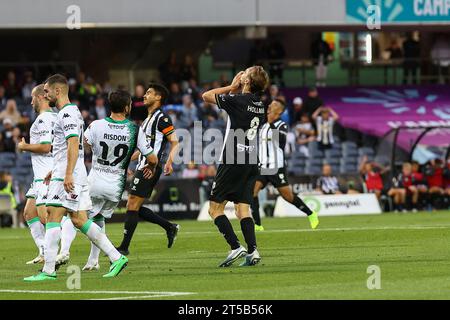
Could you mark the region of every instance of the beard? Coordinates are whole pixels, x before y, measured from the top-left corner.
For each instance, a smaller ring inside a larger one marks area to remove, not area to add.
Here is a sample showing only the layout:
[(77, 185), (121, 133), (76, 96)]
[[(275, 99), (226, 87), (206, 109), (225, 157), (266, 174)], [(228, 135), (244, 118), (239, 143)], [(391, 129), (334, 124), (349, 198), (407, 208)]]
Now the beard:
[(56, 101), (52, 101), (48, 100), (49, 105), (51, 108), (55, 108), (56, 106)]

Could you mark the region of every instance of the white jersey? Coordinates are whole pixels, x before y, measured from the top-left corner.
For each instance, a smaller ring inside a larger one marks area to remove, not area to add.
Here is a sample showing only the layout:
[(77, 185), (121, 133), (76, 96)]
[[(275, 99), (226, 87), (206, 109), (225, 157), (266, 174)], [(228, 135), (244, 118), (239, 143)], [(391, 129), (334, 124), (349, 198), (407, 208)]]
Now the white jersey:
[(84, 122), (78, 107), (74, 104), (66, 104), (59, 112), (57, 116), (57, 121), (55, 122), (54, 133), (53, 148), (54, 166), (52, 174), (52, 180), (60, 181), (64, 181), (67, 164), (67, 139), (73, 137), (77, 137), (79, 141), (79, 149), (78, 158), (73, 172), (74, 182), (81, 185), (87, 185), (87, 177), (86, 168), (84, 162), (84, 151), (83, 142)]
[(278, 120), (271, 124), (267, 122), (264, 124), (260, 130), (259, 151), (259, 160), (262, 168), (267, 169), (283, 168), (285, 165), (284, 152), (284, 148), (285, 148), (288, 130), (287, 124), (283, 120)]
[(147, 142), (145, 134), (141, 128), (127, 119), (122, 121), (118, 121), (108, 118), (92, 122), (85, 132), (84, 136), (87, 143), (91, 146), (93, 155), (92, 164), (92, 168), (88, 177), (91, 197), (105, 199), (113, 201), (120, 201), (125, 186), (127, 169), (132, 155), (137, 147), (142, 155), (147, 156), (153, 152), (150, 142)]
[[(57, 114), (49, 110), (49, 111), (41, 113), (36, 119), (31, 127), (30, 132), (30, 144), (51, 144), (53, 141), (53, 128), (57, 118)], [(52, 153), (50, 152), (46, 154), (40, 154), (32, 153), (31, 156), (32, 165), (34, 176), (34, 181), (37, 182), (42, 181), (46, 176), (53, 168), (53, 160)]]

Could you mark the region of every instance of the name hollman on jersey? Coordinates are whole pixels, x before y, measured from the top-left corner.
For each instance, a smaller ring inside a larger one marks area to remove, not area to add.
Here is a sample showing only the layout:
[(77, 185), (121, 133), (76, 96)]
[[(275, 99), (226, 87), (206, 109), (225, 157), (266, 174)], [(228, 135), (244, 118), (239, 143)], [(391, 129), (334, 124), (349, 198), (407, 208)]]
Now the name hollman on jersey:
[(247, 106), (247, 111), (250, 112), (260, 114), (265, 114), (266, 112), (264, 105), (264, 103), (260, 101), (256, 101), (258, 102), (251, 102), (255, 105), (254, 106), (250, 105)]

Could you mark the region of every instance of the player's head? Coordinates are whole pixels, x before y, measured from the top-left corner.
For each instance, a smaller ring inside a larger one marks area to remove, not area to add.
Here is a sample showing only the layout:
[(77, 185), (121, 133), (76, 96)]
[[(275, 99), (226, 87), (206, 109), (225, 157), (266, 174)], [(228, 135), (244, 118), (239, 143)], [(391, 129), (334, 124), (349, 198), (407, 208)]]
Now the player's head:
[(247, 88), (252, 93), (263, 93), (266, 89), (269, 83), (269, 77), (267, 73), (262, 66), (254, 66), (246, 69), (240, 80), (243, 88)]
[(420, 166), (419, 162), (415, 161), (413, 161), (411, 162), (412, 172), (416, 173), (420, 171)]
[(332, 167), (328, 164), (324, 164), (322, 170), (322, 174), (325, 176), (331, 176), (332, 172)]
[(33, 110), (37, 113), (41, 112), (42, 107), (48, 106), (48, 102), (49, 102), (46, 98), (46, 94), (44, 90), (44, 84), (37, 85), (39, 86), (34, 87), (31, 93), (32, 100), (31, 103)]
[(60, 74), (56, 74), (51, 76), (45, 81), (44, 88), (47, 100), (52, 104), (54, 104), (59, 100), (57, 99), (66, 98), (67, 100), (68, 90), (68, 82), (66, 77)]
[(279, 99), (274, 99), (270, 104), (267, 111), (267, 118), (269, 123), (271, 123), (276, 120), (280, 118), (285, 109), (285, 105), (283, 101)]
[(402, 167), (402, 171), (404, 175), (410, 175), (412, 171), (412, 168), (411, 163), (407, 162), (403, 163)]
[(129, 92), (124, 90), (115, 90), (110, 92), (108, 99), (110, 104), (110, 108), (112, 113), (122, 113), (126, 115), (124, 116), (129, 116), (131, 109), (131, 96)]
[(159, 107), (165, 104), (168, 96), (169, 95), (168, 91), (166, 87), (160, 84), (155, 83), (151, 83), (148, 87), (148, 88), (144, 96), (144, 104), (149, 107), (150, 106), (154, 106), (156, 103)]

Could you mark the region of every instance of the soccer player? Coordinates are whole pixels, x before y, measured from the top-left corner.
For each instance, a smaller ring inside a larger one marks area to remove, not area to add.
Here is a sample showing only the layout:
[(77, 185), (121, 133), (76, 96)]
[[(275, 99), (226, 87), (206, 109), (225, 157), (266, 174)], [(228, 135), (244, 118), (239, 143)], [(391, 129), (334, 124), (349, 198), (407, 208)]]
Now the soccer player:
[(57, 115), (52, 110), (47, 99), (45, 97), (44, 85), (40, 84), (33, 89), (31, 94), (32, 98), (31, 104), (34, 110), (38, 115), (30, 130), (30, 144), (26, 143), (24, 137), (18, 144), (18, 149), (23, 152), (28, 152), (32, 153), (31, 158), (34, 177), (32, 185), (26, 195), (27, 199), (24, 211), (24, 216), (30, 229), (31, 234), (34, 241), (39, 250), (38, 256), (25, 264), (35, 264), (44, 262), (44, 246), (45, 228), (47, 213), (45, 204), (46, 200), (48, 186), (44, 183), (44, 179), (53, 167), (53, 159), (51, 151), (51, 144), (53, 140), (53, 128)]
[[(93, 155), (92, 168), (88, 177), (89, 187), (93, 208), (89, 212), (89, 216), (104, 232), (105, 218), (110, 218), (122, 197), (125, 186), (128, 166), (136, 147), (145, 158), (150, 169), (149, 172), (153, 172), (158, 160), (145, 136), (143, 129), (127, 119), (131, 109), (131, 95), (126, 91), (118, 90), (110, 93), (109, 98), (111, 113), (110, 117), (92, 122), (84, 134), (86, 144), (92, 149)], [(91, 242), (91, 251), (87, 263), (82, 270), (99, 270), (99, 258), (100, 250), (95, 244)]]
[[(285, 200), (292, 204), (300, 210), (307, 214), (310, 224), (312, 229), (316, 229), (319, 223), (318, 215), (309, 208), (298, 196), (294, 195), (287, 179), (286, 164), (284, 157), (284, 151), (288, 129), (287, 124), (283, 121), (280, 118), (286, 106), (282, 100), (275, 99), (268, 107), (267, 116), (267, 121), (262, 127), (260, 131), (259, 159), (261, 163), (261, 170), (269, 169), (278, 171), (273, 174), (260, 174), (256, 181), (253, 192), (253, 201), (251, 206), (253, 218), (254, 218), (256, 231), (263, 231), (264, 229), (262, 225), (259, 210), (259, 204), (258, 193), (270, 183), (274, 186)], [(274, 131), (278, 131), (278, 135), (274, 135)]]
[[(146, 157), (137, 151), (133, 156), (132, 161), (139, 157), (139, 161), (132, 181), (127, 204), (127, 210), (124, 227), (124, 233), (122, 242), (117, 249), (124, 255), (129, 255), (129, 246), (138, 222), (139, 217), (149, 222), (157, 224), (164, 228), (166, 232), (168, 240), (168, 248), (171, 248), (176, 238), (180, 225), (172, 223), (161, 217), (148, 208), (143, 207), (144, 200), (150, 197), (163, 171), (165, 176), (173, 173), (172, 163), (178, 147), (178, 140), (175, 133), (175, 129), (170, 118), (161, 109), (165, 102), (168, 96), (168, 90), (163, 86), (159, 84), (150, 84), (144, 96), (144, 104), (148, 110), (148, 116), (142, 124), (143, 130), (150, 144), (158, 158), (158, 164), (153, 175), (150, 179), (146, 177), (146, 170), (147, 161)], [(164, 153), (166, 145), (169, 141), (170, 145), (170, 151), (163, 170), (161, 166), (162, 161), (165, 157)]]
[[(241, 257), (245, 257), (245, 261), (240, 265), (248, 266), (257, 264), (261, 259), (257, 247), (254, 222), (249, 211), (256, 179), (259, 173), (257, 157), (257, 141), (258, 131), (265, 120), (266, 114), (266, 108), (260, 97), (269, 84), (269, 78), (265, 70), (259, 66), (253, 66), (237, 74), (229, 86), (209, 90), (202, 95), (203, 100), (208, 103), (215, 104), (228, 113), (227, 129), (219, 167), (211, 189), (209, 213), (220, 232), (231, 247), (231, 251), (225, 260), (218, 267), (228, 267)], [(224, 212), (225, 206), (228, 201), (234, 202), (237, 216), (240, 221), (241, 228), (247, 245), (247, 250), (240, 244), (231, 224)], [(240, 132), (246, 132), (243, 138), (238, 136)]]
[(54, 162), (46, 205), (48, 212), (45, 237), (44, 267), (41, 272), (33, 276), (24, 278), (25, 281), (43, 281), (56, 279), (55, 262), (58, 249), (58, 244), (61, 237), (61, 220), (64, 215), (68, 213), (74, 225), (101, 249), (109, 257), (111, 264), (109, 271), (104, 277), (115, 277), (127, 266), (128, 259), (117, 251), (98, 225), (87, 219), (87, 210), (91, 209), (91, 202), (88, 189), (86, 168), (84, 164), (83, 130), (84, 124), (80, 111), (76, 105), (70, 103), (68, 96), (68, 85), (67, 80), (64, 76), (57, 74), (48, 78), (44, 86), (46, 97), (50, 103), (54, 103), (59, 110), (54, 127), (53, 154)]

